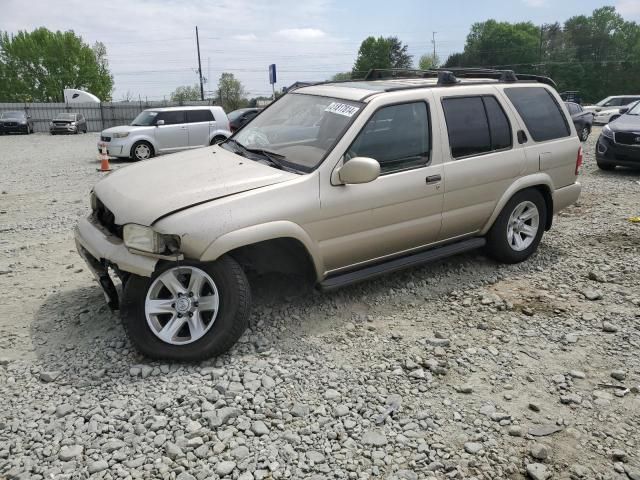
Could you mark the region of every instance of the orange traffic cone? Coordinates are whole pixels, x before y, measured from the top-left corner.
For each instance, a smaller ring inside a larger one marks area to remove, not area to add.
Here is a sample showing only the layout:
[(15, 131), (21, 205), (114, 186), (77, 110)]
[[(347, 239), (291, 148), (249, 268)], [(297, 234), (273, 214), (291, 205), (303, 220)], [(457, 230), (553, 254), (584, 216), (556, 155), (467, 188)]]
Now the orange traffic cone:
[(100, 156), (101, 164), (99, 171), (103, 172), (107, 172), (111, 171), (111, 169), (109, 163), (109, 158), (107, 152), (107, 147), (105, 143), (101, 143), (101, 151)]

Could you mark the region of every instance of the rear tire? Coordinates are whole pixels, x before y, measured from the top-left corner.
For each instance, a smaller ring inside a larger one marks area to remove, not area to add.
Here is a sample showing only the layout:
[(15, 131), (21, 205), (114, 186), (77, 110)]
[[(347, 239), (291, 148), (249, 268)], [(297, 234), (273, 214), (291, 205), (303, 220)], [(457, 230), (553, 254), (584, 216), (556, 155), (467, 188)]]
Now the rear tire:
[[(225, 256), (212, 263), (204, 263), (184, 261), (177, 264), (173, 263), (158, 271), (150, 278), (131, 275), (124, 288), (121, 309), (122, 323), (130, 339), (139, 351), (151, 358), (184, 361), (197, 361), (220, 355), (232, 347), (247, 328), (251, 303), (251, 294), (248, 281), (240, 265), (232, 257)], [(203, 323), (206, 317), (198, 311), (186, 318), (187, 313), (177, 319), (180, 308), (205, 308), (196, 302), (209, 297), (208, 306), (212, 303), (211, 299), (217, 299), (215, 308), (208, 308), (210, 312), (216, 311), (207, 323)], [(168, 313), (153, 314), (151, 303), (159, 298), (166, 298)], [(174, 283), (162, 281), (166, 278), (178, 278), (179, 287), (172, 287), (174, 291), (184, 287), (183, 294), (173, 294), (165, 285)], [(192, 278), (204, 278), (205, 289), (196, 288), (193, 297), (188, 292), (193, 282)], [(181, 326), (166, 334), (166, 328), (172, 321)], [(192, 320), (201, 326), (200, 334), (191, 327)], [(216, 289), (207, 289), (206, 283), (210, 279)], [(175, 273), (177, 277), (166, 276)]]
[(545, 200), (540, 192), (534, 189), (528, 189), (516, 193), (506, 204), (491, 228), (487, 235), (487, 252), (491, 257), (500, 262), (512, 264), (522, 262), (531, 256), (536, 250), (540, 242), (545, 229), (547, 212)]
[(588, 126), (584, 126), (581, 130), (579, 136), (581, 141), (585, 142), (586, 141), (587, 141), (590, 134), (590, 129)]
[(130, 154), (131, 159), (136, 161), (145, 160), (154, 157), (154, 150), (151, 144), (145, 141), (138, 141), (132, 146)]
[(214, 145), (218, 144), (227, 140), (227, 138), (221, 135), (217, 136), (216, 136), (211, 140), (210, 145)]

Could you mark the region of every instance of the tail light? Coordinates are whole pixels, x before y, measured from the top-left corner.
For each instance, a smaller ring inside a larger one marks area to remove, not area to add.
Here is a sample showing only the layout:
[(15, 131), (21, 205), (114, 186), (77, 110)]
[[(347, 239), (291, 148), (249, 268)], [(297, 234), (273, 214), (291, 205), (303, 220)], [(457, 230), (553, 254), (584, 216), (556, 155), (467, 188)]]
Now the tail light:
[(583, 163), (583, 151), (582, 146), (580, 146), (577, 154), (575, 170), (575, 175), (579, 175), (579, 170)]

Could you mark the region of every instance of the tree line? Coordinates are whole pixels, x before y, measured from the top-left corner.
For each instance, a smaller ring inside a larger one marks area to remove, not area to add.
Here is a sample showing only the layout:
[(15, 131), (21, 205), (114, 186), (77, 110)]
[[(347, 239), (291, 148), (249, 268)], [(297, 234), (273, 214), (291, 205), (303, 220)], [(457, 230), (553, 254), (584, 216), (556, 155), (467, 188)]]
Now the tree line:
[(445, 68), (466, 67), (509, 69), (522, 73), (532, 73), (551, 77), (557, 83), (559, 91), (568, 90), (580, 91), (582, 98), (589, 101), (597, 101), (609, 95), (640, 93), (640, 26), (636, 22), (626, 21), (617, 13), (614, 7), (607, 6), (594, 10), (590, 16), (582, 15), (572, 17), (562, 24), (556, 23), (538, 26), (530, 22), (509, 23), (490, 20), (473, 24), (467, 37), (463, 51), (450, 55), (442, 66), (436, 54), (424, 54), (414, 66), (411, 56), (407, 54), (408, 47), (394, 37), (367, 38), (361, 44), (352, 71), (336, 74), (332, 79), (337, 80), (363, 77), (369, 69), (413, 68), (428, 69), (440, 66)]

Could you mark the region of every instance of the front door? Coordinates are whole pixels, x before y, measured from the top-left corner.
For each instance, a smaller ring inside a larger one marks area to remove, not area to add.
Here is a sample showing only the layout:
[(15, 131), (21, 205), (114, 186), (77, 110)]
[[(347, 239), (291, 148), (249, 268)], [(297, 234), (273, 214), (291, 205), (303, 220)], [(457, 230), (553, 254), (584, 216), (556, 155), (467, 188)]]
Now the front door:
[(199, 109), (195, 110), (187, 110), (186, 112), (189, 140), (189, 147), (199, 147), (209, 145), (210, 133), (215, 130), (216, 126), (214, 117), (210, 109)]
[[(156, 118), (155, 138), (160, 151), (174, 151), (188, 147), (188, 129), (185, 120), (185, 112), (180, 110), (167, 111), (159, 112)], [(164, 120), (164, 125), (156, 125), (159, 120)]]
[(355, 157), (367, 157), (376, 159), (381, 164), (381, 176), (370, 183), (349, 185), (332, 185), (330, 181), (322, 181), (320, 188), (322, 220), (311, 225), (314, 237), (319, 239), (319, 246), (328, 272), (355, 266), (359, 264), (394, 255), (432, 243), (437, 239), (441, 224), (442, 195), (441, 182), (443, 174), (439, 156), (434, 154), (432, 147), (432, 132), (428, 102), (421, 100), (381, 107), (375, 111), (344, 155), (343, 162)]

